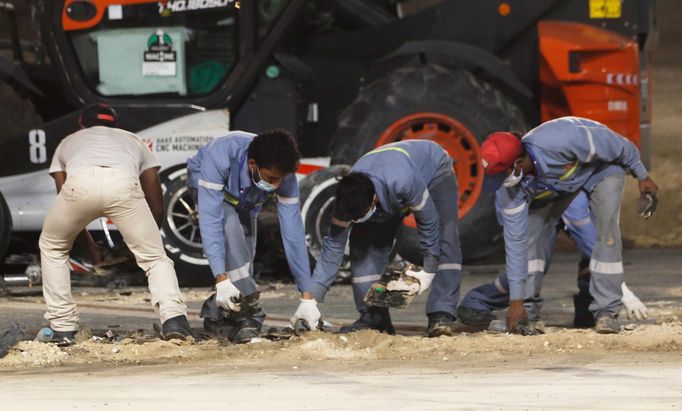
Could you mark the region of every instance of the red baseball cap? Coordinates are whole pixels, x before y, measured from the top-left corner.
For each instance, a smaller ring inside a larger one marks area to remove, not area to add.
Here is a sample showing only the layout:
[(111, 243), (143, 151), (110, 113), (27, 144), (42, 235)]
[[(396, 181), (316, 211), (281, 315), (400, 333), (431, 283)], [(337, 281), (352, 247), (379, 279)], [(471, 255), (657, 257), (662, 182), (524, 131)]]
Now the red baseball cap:
[(510, 132), (494, 132), (488, 136), (481, 146), (481, 159), (484, 169), (485, 174), (490, 175), (499, 174), (511, 168), (516, 160), (520, 157), (522, 150), (520, 139)]

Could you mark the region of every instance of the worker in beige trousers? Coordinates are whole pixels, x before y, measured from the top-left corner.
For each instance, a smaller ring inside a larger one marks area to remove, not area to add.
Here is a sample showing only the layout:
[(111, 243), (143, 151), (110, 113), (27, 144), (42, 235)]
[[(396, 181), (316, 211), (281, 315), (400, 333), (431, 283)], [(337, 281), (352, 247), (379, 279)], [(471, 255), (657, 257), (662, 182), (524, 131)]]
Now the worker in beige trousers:
[(160, 164), (151, 151), (137, 135), (117, 128), (116, 112), (105, 103), (88, 106), (79, 117), (80, 130), (65, 138), (56, 149), (49, 172), (55, 181), (58, 194), (45, 219), (39, 242), (43, 277), (43, 292), (47, 308), (45, 316), (54, 332), (54, 339), (72, 342), (79, 327), (79, 316), (76, 303), (71, 294), (69, 256), (74, 241), (78, 237), (92, 247), (94, 242), (85, 228), (91, 221), (103, 216), (109, 218), (118, 228), (124, 240), (148, 278), (152, 304), (162, 323), (162, 333), (165, 338), (183, 338), (193, 335), (186, 316), (187, 312), (178, 284), (172, 261), (166, 256), (159, 229), (164, 217), (164, 210), (158, 173)]

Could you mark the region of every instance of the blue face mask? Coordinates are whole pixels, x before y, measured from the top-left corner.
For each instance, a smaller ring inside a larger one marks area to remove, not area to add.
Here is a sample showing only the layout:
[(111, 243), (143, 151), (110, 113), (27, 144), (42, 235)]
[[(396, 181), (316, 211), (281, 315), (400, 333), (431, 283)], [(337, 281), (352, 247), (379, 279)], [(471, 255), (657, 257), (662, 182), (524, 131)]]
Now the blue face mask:
[(376, 210), (376, 206), (377, 205), (373, 204), (372, 205), (368, 212), (362, 217), (358, 219), (352, 220), (353, 223), (361, 223), (365, 222), (370, 219), (375, 212)]
[(252, 180), (258, 189), (269, 193), (274, 191), (278, 188), (277, 187), (265, 181), (261, 176), (259, 170), (258, 166), (257, 169), (259, 180), (257, 183), (254, 179), (252, 175)]

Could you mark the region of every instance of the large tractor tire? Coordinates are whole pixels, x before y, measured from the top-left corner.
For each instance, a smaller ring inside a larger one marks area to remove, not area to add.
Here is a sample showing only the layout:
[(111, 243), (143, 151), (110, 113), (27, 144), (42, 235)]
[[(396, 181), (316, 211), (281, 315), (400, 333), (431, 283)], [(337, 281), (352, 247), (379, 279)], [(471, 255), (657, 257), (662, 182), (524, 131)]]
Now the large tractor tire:
[(197, 206), (186, 186), (187, 177), (186, 168), (182, 168), (166, 171), (161, 174), (164, 191), (163, 195), (166, 214), (161, 230), (165, 248), (168, 256), (174, 261), (175, 269), (180, 285), (185, 286), (200, 286), (212, 284), (212, 278), (208, 261), (204, 253), (199, 227)]
[[(336, 165), (317, 171), (305, 177), (300, 183), (300, 199), (302, 215), (306, 234), (306, 242), (310, 256), (316, 261), (320, 255), (324, 238), (327, 234), (335, 202), (335, 194), (338, 178), (344, 171), (348, 171), (351, 167), (344, 165)], [(350, 278), (350, 265), (347, 253), (337, 275), (336, 282), (342, 282)]]
[[(501, 229), (495, 217), (494, 194), (482, 191), (483, 175), (479, 150), (480, 144), (490, 132), (504, 130), (524, 131), (525, 125), (522, 113), (501, 91), (463, 70), (445, 68), (436, 64), (396, 69), (363, 89), (355, 100), (340, 114), (338, 130), (331, 143), (332, 164), (352, 164), (364, 154), (377, 146), (406, 139), (428, 139), (436, 142), (445, 148), (453, 159), (459, 186), (460, 239), (465, 260), (471, 260), (494, 254), (503, 244)], [(414, 219), (410, 216), (406, 218), (399, 252), (405, 259), (420, 264), (421, 260)]]

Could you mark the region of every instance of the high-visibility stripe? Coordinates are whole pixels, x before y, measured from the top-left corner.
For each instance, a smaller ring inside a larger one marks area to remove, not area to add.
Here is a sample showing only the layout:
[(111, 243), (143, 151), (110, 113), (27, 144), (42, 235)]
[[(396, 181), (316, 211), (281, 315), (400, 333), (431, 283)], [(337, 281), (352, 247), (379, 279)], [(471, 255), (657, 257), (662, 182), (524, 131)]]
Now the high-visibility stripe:
[(581, 127), (586, 131), (586, 135), (590, 147), (590, 151), (587, 158), (586, 162), (590, 162), (594, 156), (596, 152), (596, 148), (594, 144), (593, 138), (590, 127)]
[(604, 274), (624, 274), (623, 263), (621, 262), (602, 262), (597, 260), (591, 259), (589, 265), (590, 269), (593, 273)]
[(537, 200), (545, 198), (552, 195), (553, 193), (554, 192), (547, 190), (549, 191), (545, 191), (534, 197), (534, 200)]
[(563, 181), (569, 178), (577, 169), (579, 165), (579, 161), (575, 161), (572, 167), (565, 174), (558, 178)]
[(286, 204), (298, 204), (299, 202), (299, 197), (285, 197), (278, 195), (277, 194), (277, 198), (279, 202)]
[(502, 293), (504, 294), (508, 294), (509, 291), (505, 288), (502, 285), (499, 279), (500, 278), (496, 278), (494, 282), (495, 287)]
[(509, 215), (514, 215), (519, 213), (524, 210), (526, 206), (526, 205), (525, 201), (519, 205), (513, 208), (503, 208), (502, 210), (504, 214)]
[(245, 278), (248, 278), (250, 275), (250, 263), (246, 263), (245, 265), (237, 269), (228, 271), (227, 273), (231, 281), (235, 282)]
[(535, 259), (537, 260), (530, 260), (528, 263), (528, 272), (543, 272), (545, 267), (545, 261), (540, 259)]
[(202, 179), (198, 179), (198, 185), (212, 190), (222, 191), (224, 187), (224, 184), (221, 184), (209, 182)]
[(375, 275), (370, 275), (358, 277), (353, 277), (351, 281), (354, 284), (364, 283), (373, 282), (378, 280), (382, 277), (378, 274), (373, 274)]
[(438, 265), (438, 270), (460, 270), (462, 269), (462, 265), (457, 263), (444, 263), (446, 264), (442, 264)]
[(575, 226), (573, 227), (578, 227), (587, 225), (591, 223), (591, 217), (587, 217), (579, 220), (572, 220), (564, 218), (564, 222), (568, 225)]
[(399, 147), (383, 147), (371, 151), (366, 154), (365, 155), (375, 154), (387, 151), (396, 151), (400, 152), (408, 157), (408, 158), (411, 157), (409, 153), (404, 149)]
[(423, 194), (421, 202), (416, 206), (409, 208), (413, 211), (418, 211), (422, 210), (425, 206), (430, 194), (427, 188)]

